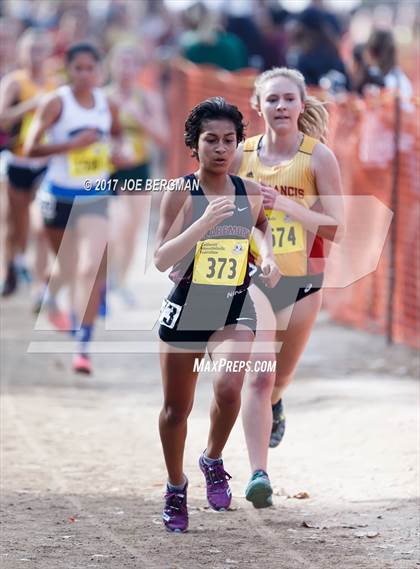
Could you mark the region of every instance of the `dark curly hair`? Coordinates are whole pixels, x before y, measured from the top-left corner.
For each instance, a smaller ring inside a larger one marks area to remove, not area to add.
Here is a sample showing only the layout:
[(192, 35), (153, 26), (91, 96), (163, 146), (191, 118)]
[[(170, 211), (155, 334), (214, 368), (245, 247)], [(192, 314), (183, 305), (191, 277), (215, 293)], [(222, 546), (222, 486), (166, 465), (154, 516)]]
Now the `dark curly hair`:
[(186, 146), (192, 149), (195, 157), (198, 144), (199, 137), (203, 129), (203, 123), (209, 120), (226, 119), (231, 121), (235, 127), (237, 140), (238, 144), (244, 140), (245, 136), (245, 126), (243, 122), (243, 116), (237, 107), (226, 102), (224, 98), (219, 96), (210, 98), (196, 105), (191, 111), (185, 123), (185, 127), (184, 138)]
[(81, 53), (86, 53), (92, 56), (96, 63), (101, 60), (101, 56), (99, 51), (94, 44), (87, 42), (79, 42), (71, 45), (67, 50), (65, 54), (65, 59), (67, 64), (69, 64), (73, 61), (75, 57)]

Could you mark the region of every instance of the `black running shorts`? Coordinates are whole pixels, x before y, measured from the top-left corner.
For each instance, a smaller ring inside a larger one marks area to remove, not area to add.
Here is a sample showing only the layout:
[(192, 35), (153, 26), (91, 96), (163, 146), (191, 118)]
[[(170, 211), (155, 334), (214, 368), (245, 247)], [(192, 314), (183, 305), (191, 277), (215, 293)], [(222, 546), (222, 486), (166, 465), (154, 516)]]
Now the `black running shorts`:
[(108, 218), (108, 210), (109, 196), (105, 196), (94, 199), (77, 198), (76, 200), (62, 201), (49, 193), (41, 193), (40, 198), (40, 206), (43, 219), (45, 226), (54, 228), (63, 229), (67, 227), (73, 228), (79, 218), (86, 215), (95, 215)]
[(7, 167), (7, 177), (10, 183), (17, 191), (30, 192), (35, 189), (42, 177), (46, 171), (46, 167), (37, 168), (35, 169), (9, 164)]
[(261, 273), (259, 268), (252, 278), (251, 282), (264, 292), (270, 303), (274, 312), (277, 312), (320, 290), (323, 283), (323, 273), (300, 276), (282, 276), (275, 288), (267, 288), (260, 277)]
[(159, 333), (161, 340), (178, 348), (204, 350), (212, 334), (228, 325), (242, 324), (250, 329), (255, 335), (256, 325), (256, 314), (253, 302), (247, 290), (238, 291), (225, 288), (191, 284), (189, 288), (176, 285), (164, 301), (159, 321), (160, 322)]

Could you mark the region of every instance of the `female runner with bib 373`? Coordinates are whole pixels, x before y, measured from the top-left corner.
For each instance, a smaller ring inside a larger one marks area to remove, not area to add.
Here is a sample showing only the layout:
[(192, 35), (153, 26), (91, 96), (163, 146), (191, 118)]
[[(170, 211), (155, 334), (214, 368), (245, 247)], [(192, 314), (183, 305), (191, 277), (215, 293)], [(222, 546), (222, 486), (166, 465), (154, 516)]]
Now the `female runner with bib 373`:
[(157, 268), (162, 271), (172, 266), (170, 278), (176, 284), (165, 301), (160, 318), (161, 360), (164, 394), (164, 403), (160, 418), (160, 432), (168, 474), (163, 521), (167, 530), (182, 532), (188, 528), (187, 493), (188, 482), (183, 469), (183, 459), (188, 417), (192, 408), (198, 372), (194, 369), (194, 362), (203, 358), (206, 348), (213, 361), (227, 360), (231, 365), (230, 371), (220, 369), (214, 381), (214, 396), (211, 407), (210, 429), (206, 449), (199, 459), (199, 466), (205, 476), (208, 502), (214, 510), (227, 510), (232, 500), (228, 481), (230, 475), (223, 469), (222, 452), (239, 413), (241, 392), (245, 369), (240, 370), (240, 363), (249, 360), (256, 324), (254, 307), (247, 290), (249, 283), (249, 241), (252, 229), (261, 248), (261, 280), (269, 286), (275, 286), (280, 276), (273, 254), (271, 233), (263, 210), (261, 193), (258, 184), (228, 174), (238, 143), (242, 141), (244, 128), (240, 111), (219, 96), (201, 103), (192, 110), (185, 124), (185, 141), (199, 161), (198, 171), (184, 178), (184, 191), (168, 192), (163, 197), (155, 260)]

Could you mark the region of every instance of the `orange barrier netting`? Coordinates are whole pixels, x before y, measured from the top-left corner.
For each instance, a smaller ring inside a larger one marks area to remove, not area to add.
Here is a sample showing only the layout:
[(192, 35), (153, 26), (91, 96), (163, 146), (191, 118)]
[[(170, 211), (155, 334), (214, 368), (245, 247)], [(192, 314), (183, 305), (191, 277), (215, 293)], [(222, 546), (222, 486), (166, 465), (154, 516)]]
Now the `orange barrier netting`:
[[(416, 347), (419, 343), (420, 329), (418, 318), (420, 303), (420, 231), (419, 227), (420, 207), (419, 136), (419, 102), (400, 104), (400, 123), (398, 148), (395, 142), (396, 116), (395, 98), (387, 93), (365, 99), (350, 95), (340, 100), (330, 101), (328, 106), (330, 114), (329, 144), (337, 156), (342, 173), (344, 194), (364, 196), (372, 195), (394, 211), (393, 229), (389, 232), (376, 271), (345, 288), (324, 290), (324, 307), (336, 321), (369, 331), (388, 335), (394, 341)], [(183, 130), (185, 119), (194, 105), (210, 96), (221, 95), (239, 107), (248, 124), (247, 136), (261, 132), (263, 127), (261, 120), (249, 104), (255, 76), (254, 70), (231, 73), (204, 66), (199, 66), (180, 60), (172, 66), (171, 73), (169, 103), (172, 147), (169, 154), (168, 176), (175, 177), (195, 169), (197, 164), (183, 144)], [(373, 236), (382, 223), (381, 214), (371, 220)], [(367, 258), (375, 253), (367, 242), (365, 248), (356, 254)], [(346, 211), (349, 226), (358, 213), (355, 206)], [(363, 259), (349, 259), (356, 264)]]
[(257, 133), (261, 127), (261, 122), (256, 112), (251, 109), (249, 100), (252, 93), (253, 83), (256, 75), (254, 70), (244, 70), (234, 73), (216, 69), (211, 66), (198, 66), (184, 60), (179, 60), (171, 66), (170, 90), (168, 107), (170, 116), (171, 138), (173, 145), (170, 150), (168, 158), (168, 176), (177, 177), (181, 174), (196, 169), (197, 161), (190, 156), (190, 151), (184, 146), (184, 124), (187, 117), (192, 108), (201, 101), (213, 96), (223, 96), (230, 102), (238, 106), (244, 116), (245, 122), (248, 123), (247, 136)]
[[(332, 111), (333, 130), (330, 143), (339, 161), (343, 177), (344, 193), (352, 195), (373, 195), (394, 211), (393, 227), (388, 236), (376, 271), (344, 289), (327, 290), (324, 297), (324, 306), (337, 321), (375, 332), (387, 333), (391, 340), (415, 347), (419, 344), (420, 330), (418, 318), (420, 304), (419, 277), (419, 260), (420, 248), (418, 223), (420, 210), (419, 164), (417, 159), (419, 148), (419, 104), (400, 103), (400, 115), (399, 142), (396, 146), (396, 104), (394, 96), (385, 96), (362, 100), (351, 98), (341, 104), (336, 104)], [(371, 220), (373, 235), (382, 222), (379, 216)], [(366, 247), (360, 254), (368, 256), (373, 253), (367, 242)], [(388, 306), (390, 289), (394, 281), (392, 306)], [(357, 216), (357, 211), (347, 211), (347, 217)], [(395, 252), (392, 258), (392, 246)]]

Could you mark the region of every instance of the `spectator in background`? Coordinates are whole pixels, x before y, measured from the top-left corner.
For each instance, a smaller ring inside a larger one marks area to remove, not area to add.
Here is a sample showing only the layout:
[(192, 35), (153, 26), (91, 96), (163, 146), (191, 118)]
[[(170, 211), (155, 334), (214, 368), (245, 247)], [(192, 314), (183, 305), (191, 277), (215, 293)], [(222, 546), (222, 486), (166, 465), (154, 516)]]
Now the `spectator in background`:
[(135, 4), (126, 3), (115, 1), (111, 1), (108, 7), (108, 11), (106, 15), (106, 24), (102, 40), (104, 44), (103, 46), (106, 52), (110, 50), (116, 45), (122, 42), (135, 42), (137, 39), (136, 27), (138, 23), (135, 12), (134, 13)]
[(0, 18), (0, 79), (5, 75), (16, 67), (16, 44), (18, 36), (21, 32), (21, 26), (18, 20), (11, 18)]
[(215, 13), (208, 10), (205, 4), (199, 2), (186, 9), (183, 15), (184, 24), (187, 29), (180, 38), (181, 52), (185, 58), (197, 64), (210, 64), (232, 72), (248, 66), (247, 50), (243, 42), (235, 34), (225, 32), (222, 28), (218, 17)]
[(86, 40), (90, 34), (89, 35), (90, 29), (89, 12), (87, 10), (77, 6), (72, 9), (65, 12), (60, 16), (56, 30), (54, 32), (54, 54), (61, 62), (64, 67), (64, 57), (66, 52), (70, 45), (77, 42)]
[(337, 15), (331, 12), (326, 9), (324, 4), (324, 0), (311, 0), (310, 7), (320, 12), (325, 22), (330, 28), (331, 32), (335, 34), (337, 38), (341, 37), (343, 33), (342, 25)]
[(236, 35), (243, 43), (247, 51), (247, 63), (249, 67), (254, 67), (260, 70), (265, 69), (267, 64), (267, 59), (269, 52), (269, 47), (251, 11), (251, 6), (247, 4), (246, 10), (242, 9), (241, 13), (228, 13), (224, 14), (224, 18), (225, 28), (227, 32)]
[(263, 70), (269, 69), (274, 66), (284, 65), (286, 61), (285, 57), (286, 51), (286, 36), (283, 25), (289, 13), (278, 6), (274, 7), (270, 2), (258, 1), (253, 4), (249, 4), (244, 7), (240, 5), (242, 11), (238, 13), (230, 13), (225, 16), (226, 30), (238, 36), (243, 42), (248, 52), (248, 66)]
[(50, 29), (56, 27), (59, 19), (60, 12), (64, 7), (64, 2), (59, 2), (52, 0), (37, 0), (39, 1), (26, 2), (29, 6), (27, 11), (25, 20), (29, 27), (41, 29)]
[(269, 58), (266, 62), (266, 68), (269, 69), (273, 67), (286, 66), (286, 56), (288, 48), (287, 34), (285, 29), (290, 13), (279, 5), (277, 6), (270, 6), (266, 26), (263, 27), (263, 31), (266, 37), (269, 47)]
[(160, 50), (162, 47), (164, 52), (166, 48), (174, 48), (176, 41), (178, 19), (169, 9), (163, 0), (143, 0), (143, 12), (140, 23), (139, 35), (141, 38), (145, 51)]
[(352, 58), (349, 66), (349, 70), (351, 78), (352, 90), (356, 92), (360, 95), (362, 95), (366, 86), (371, 85), (375, 85), (379, 87), (384, 87), (385, 85), (383, 76), (379, 69), (370, 67), (366, 62), (365, 53), (366, 48), (365, 44), (357, 44), (353, 47), (352, 54)]
[(45, 63), (45, 67), (47, 75), (57, 78), (59, 83), (65, 83), (67, 79), (65, 65), (65, 53), (72, 44), (86, 40), (90, 35), (91, 24), (88, 11), (85, 6), (81, 3), (65, 11), (63, 5), (59, 5), (58, 22), (57, 27), (50, 32), (52, 38), (53, 48), (53, 53)]
[(397, 60), (397, 50), (392, 32), (388, 30), (374, 30), (366, 43), (365, 57), (368, 65), (374, 72), (382, 74), (385, 87), (394, 91), (398, 91), (403, 99), (411, 99), (413, 92), (411, 82), (398, 65)]
[(336, 30), (325, 16), (324, 12), (315, 7), (309, 7), (300, 14), (294, 26), (294, 36), (295, 52), (289, 60), (289, 65), (298, 69), (304, 75), (307, 86), (319, 86), (321, 78), (335, 71), (334, 81), (338, 81), (337, 73), (341, 74), (341, 81), (344, 89), (350, 89), (350, 83), (348, 75), (338, 49), (339, 38)]

